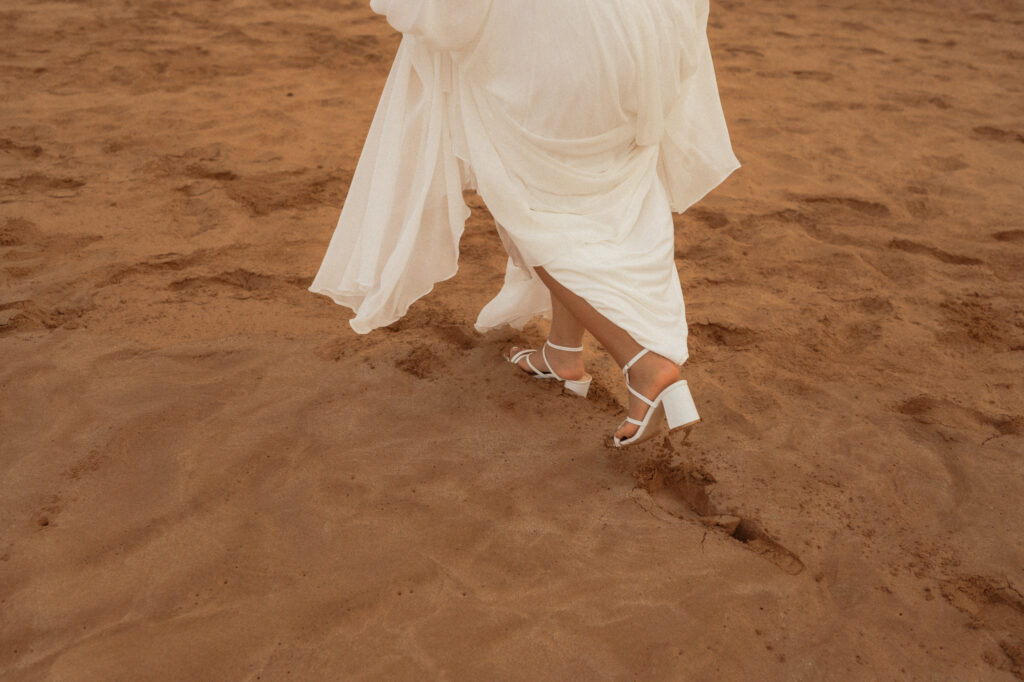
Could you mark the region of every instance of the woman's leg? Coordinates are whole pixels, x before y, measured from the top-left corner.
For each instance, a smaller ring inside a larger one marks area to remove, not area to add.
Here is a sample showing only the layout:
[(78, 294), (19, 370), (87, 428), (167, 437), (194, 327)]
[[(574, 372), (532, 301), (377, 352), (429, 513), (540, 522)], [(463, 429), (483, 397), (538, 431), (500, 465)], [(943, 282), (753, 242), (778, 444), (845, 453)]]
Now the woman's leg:
[[(551, 292), (553, 307), (557, 301), (579, 326), (581, 336), (583, 327), (590, 332), (621, 367), (643, 349), (629, 334), (602, 315), (584, 299), (570, 291), (555, 280), (541, 267), (536, 267), (536, 271)], [(672, 361), (651, 351), (630, 368), (630, 385), (642, 394), (652, 399), (665, 388), (679, 379), (679, 367)], [(629, 416), (641, 420), (648, 406), (630, 393)], [(626, 422), (615, 434), (620, 437), (627, 437), (635, 433), (638, 427)]]
[[(548, 339), (554, 344), (573, 348), (582, 346), (584, 326), (556, 296), (552, 295), (552, 320)], [(557, 350), (549, 346), (546, 350), (546, 355), (552, 366), (547, 366), (541, 353), (536, 353), (530, 356), (530, 361), (538, 370), (547, 371), (553, 370), (557, 375), (566, 379), (575, 380), (581, 379), (585, 374), (582, 353)], [(517, 364), (524, 370), (531, 371), (524, 358)], [(508, 353), (509, 358), (521, 349), (513, 346)]]

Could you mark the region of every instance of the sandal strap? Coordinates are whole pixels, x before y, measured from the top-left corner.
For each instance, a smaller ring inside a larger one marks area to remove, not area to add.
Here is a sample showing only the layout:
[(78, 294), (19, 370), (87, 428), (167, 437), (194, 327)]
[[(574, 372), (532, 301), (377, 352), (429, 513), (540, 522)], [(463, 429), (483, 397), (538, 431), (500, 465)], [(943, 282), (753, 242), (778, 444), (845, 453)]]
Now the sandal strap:
[(528, 354), (524, 358), (526, 363), (534, 374), (534, 376), (541, 377), (545, 377), (549, 376), (549, 375), (535, 367), (530, 359), (530, 355), (536, 352), (535, 350)]
[(520, 351), (508, 360), (513, 364), (518, 364), (520, 360), (525, 360), (529, 368), (533, 372), (533, 376), (540, 378), (560, 378), (552, 372), (544, 372), (536, 368), (530, 359), (531, 355), (537, 352), (536, 349), (525, 349)]
[(555, 344), (549, 341), (546, 341), (545, 344), (557, 350), (569, 352), (579, 352), (584, 350), (583, 346), (575, 348), (568, 347)]
[(627, 417), (624, 421), (638, 426), (642, 426), (643, 422), (639, 420), (629, 417)]
[(650, 407), (654, 406), (655, 402), (642, 394), (629, 385), (628, 380), (627, 380), (626, 384), (629, 391)]
[(541, 378), (554, 378), (564, 382), (566, 380), (559, 375), (551, 368), (551, 364), (546, 357), (546, 347), (550, 346), (555, 349), (572, 352), (583, 351), (583, 347), (573, 348), (558, 345), (546, 340), (541, 349), (541, 354), (548, 369), (547, 373), (539, 370), (532, 363), (529, 356), (537, 352), (536, 349), (523, 349), (508, 359), (511, 364), (518, 364), (520, 360), (525, 359), (527, 364), (536, 377)]
[(555, 372), (552, 367), (550, 362), (546, 356), (546, 347), (550, 344), (546, 343), (541, 347), (541, 354), (548, 369), (549, 373), (559, 380), (564, 381), (564, 379)]
[(537, 351), (531, 349), (523, 349), (516, 353), (514, 356), (510, 357), (508, 361), (513, 364), (517, 364), (522, 358), (527, 356)]
[(625, 377), (627, 389), (634, 395), (650, 407), (654, 406), (654, 401), (648, 398), (633, 388), (630, 384), (628, 374), (628, 370), (642, 357), (650, 351), (644, 348), (622, 366), (622, 371)]
[(622, 370), (623, 374), (627, 376), (627, 384), (628, 382), (628, 370), (643, 356), (649, 352), (649, 349), (644, 348), (639, 352), (631, 359), (623, 365)]

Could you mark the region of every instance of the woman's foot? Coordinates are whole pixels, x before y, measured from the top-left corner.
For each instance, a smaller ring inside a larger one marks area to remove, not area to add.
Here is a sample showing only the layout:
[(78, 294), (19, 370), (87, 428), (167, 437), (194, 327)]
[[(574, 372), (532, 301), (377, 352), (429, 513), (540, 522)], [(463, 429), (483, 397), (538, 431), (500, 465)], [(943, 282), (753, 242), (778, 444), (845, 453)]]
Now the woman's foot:
[[(652, 352), (646, 354), (629, 368), (629, 383), (632, 387), (643, 395), (652, 400), (656, 397), (666, 388), (680, 379), (680, 373), (679, 366), (663, 356)], [(647, 411), (650, 407), (630, 392), (628, 416), (642, 421)], [(615, 436), (621, 439), (630, 437), (637, 432), (639, 426), (625, 421), (620, 428), (615, 432)]]
[[(565, 351), (554, 348), (549, 344), (543, 354), (539, 351), (529, 355), (529, 360), (538, 371), (545, 372), (553, 372), (563, 379), (574, 380), (584, 379), (585, 373), (582, 352), (576, 351)], [(517, 366), (529, 374), (534, 374), (524, 357), (518, 361)], [(507, 360), (523, 349), (523, 347), (513, 346), (505, 356)], [(545, 354), (548, 362), (544, 359)]]

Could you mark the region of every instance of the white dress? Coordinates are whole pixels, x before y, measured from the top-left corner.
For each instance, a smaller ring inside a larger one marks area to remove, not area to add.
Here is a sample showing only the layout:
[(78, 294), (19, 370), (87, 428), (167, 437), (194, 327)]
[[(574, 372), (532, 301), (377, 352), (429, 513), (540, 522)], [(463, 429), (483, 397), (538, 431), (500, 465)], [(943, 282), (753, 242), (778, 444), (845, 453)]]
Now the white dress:
[(520, 328), (535, 315), (550, 315), (550, 296), (532, 267), (543, 265), (550, 275), (630, 334), (641, 345), (682, 365), (687, 355), (684, 301), (674, 258), (672, 211), (683, 212), (741, 166), (730, 145), (706, 35), (708, 0), (371, 0), (371, 7), (403, 35), (336, 228), (310, 291), (323, 294), (356, 311), (351, 327), (362, 334), (400, 319), (414, 301), (457, 271), (458, 243), (469, 213), (461, 191), (475, 188), (493, 215), (509, 257), (503, 287), (481, 311), (475, 325), (480, 332), (507, 324)]

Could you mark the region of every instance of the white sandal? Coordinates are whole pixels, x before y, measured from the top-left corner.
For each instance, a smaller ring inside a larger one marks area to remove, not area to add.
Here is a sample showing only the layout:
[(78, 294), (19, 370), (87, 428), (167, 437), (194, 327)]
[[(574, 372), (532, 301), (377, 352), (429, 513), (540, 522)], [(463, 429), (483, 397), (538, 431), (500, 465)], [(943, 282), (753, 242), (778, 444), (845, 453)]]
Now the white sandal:
[(533, 366), (529, 356), (537, 352), (536, 349), (523, 349), (507, 359), (510, 363), (518, 366), (519, 360), (524, 359), (533, 373), (533, 377), (537, 379), (556, 379), (562, 382), (567, 390), (573, 394), (582, 397), (586, 397), (592, 380), (591, 375), (585, 375), (584, 379), (576, 380), (564, 379), (551, 369), (551, 363), (546, 359), (546, 347), (550, 346), (557, 350), (572, 352), (582, 352), (584, 347), (573, 348), (561, 346), (546, 341), (541, 350), (541, 354), (550, 371), (544, 373)]
[(695, 424), (700, 420), (686, 381), (682, 380), (677, 381), (665, 388), (652, 401), (629, 385), (628, 369), (650, 350), (643, 349), (622, 367), (628, 390), (649, 406), (642, 421), (629, 417), (619, 424), (619, 429), (628, 422), (638, 426), (637, 431), (632, 435), (624, 438), (614, 437), (615, 447), (636, 444), (656, 434), (658, 430), (651, 424), (663, 414), (668, 424), (669, 432)]

